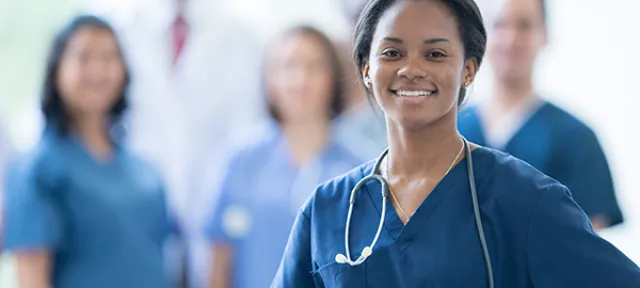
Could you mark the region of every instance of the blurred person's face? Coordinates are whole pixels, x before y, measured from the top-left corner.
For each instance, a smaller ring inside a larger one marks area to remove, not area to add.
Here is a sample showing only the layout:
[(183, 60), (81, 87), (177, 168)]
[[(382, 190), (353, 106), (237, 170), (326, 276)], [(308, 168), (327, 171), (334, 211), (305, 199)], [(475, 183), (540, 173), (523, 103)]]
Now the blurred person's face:
[(536, 57), (546, 43), (546, 27), (544, 22), (542, 8), (539, 0), (500, 0), (494, 4), (494, 17), (490, 19), (487, 48), (487, 54), (498, 78), (502, 81), (517, 81), (531, 77)]
[(63, 101), (72, 114), (81, 115), (107, 114), (121, 95), (125, 79), (125, 69), (116, 39), (110, 31), (103, 29), (88, 27), (79, 30), (71, 37), (58, 67), (57, 85)]
[(333, 91), (333, 74), (330, 57), (320, 41), (312, 36), (296, 34), (284, 38), (282, 42), (277, 44), (272, 50), (267, 79), (268, 83), (270, 101), (277, 111), (283, 122), (304, 122), (321, 118), (328, 119), (329, 115), (329, 108)]

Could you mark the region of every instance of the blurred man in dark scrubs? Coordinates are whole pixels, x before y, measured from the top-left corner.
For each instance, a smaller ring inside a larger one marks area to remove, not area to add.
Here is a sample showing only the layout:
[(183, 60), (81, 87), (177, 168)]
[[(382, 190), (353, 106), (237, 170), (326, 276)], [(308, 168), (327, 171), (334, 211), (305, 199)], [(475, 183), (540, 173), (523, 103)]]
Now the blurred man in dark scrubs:
[(614, 187), (606, 157), (594, 132), (582, 122), (562, 109), (540, 97), (532, 86), (536, 58), (547, 43), (547, 14), (544, 0), (502, 0), (493, 4), (487, 18), (489, 32), (487, 54), (494, 71), (494, 90), (489, 100), (485, 102), (461, 112), (459, 120), (459, 130), (468, 140), (483, 145), (503, 150), (531, 164), (546, 174), (558, 180), (570, 189), (574, 199), (590, 217), (596, 231), (622, 223), (623, 218), (615, 196)]

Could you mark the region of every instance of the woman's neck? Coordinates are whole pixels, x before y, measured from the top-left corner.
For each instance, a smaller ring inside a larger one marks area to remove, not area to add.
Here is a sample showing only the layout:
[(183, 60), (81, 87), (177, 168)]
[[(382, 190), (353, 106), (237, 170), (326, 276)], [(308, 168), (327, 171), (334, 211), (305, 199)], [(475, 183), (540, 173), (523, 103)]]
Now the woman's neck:
[(402, 128), (399, 124), (394, 124), (388, 125), (389, 135), (389, 156), (388, 169), (390, 174), (400, 175), (407, 180), (428, 178), (437, 179), (441, 178), (456, 156), (459, 152), (463, 144), (461, 137), (458, 132), (456, 126), (456, 113), (453, 111), (440, 119), (419, 131), (408, 131)]
[(325, 121), (310, 121), (308, 122), (287, 124), (283, 125), (283, 132), (293, 155), (293, 160), (296, 165), (301, 165), (318, 155), (323, 150), (330, 138), (330, 129), (329, 124)]
[(80, 139), (88, 149), (91, 155), (100, 160), (107, 160), (111, 155), (113, 147), (109, 134), (109, 124), (107, 118), (102, 116), (85, 116), (81, 117), (76, 117), (76, 121), (74, 121), (73, 129)]

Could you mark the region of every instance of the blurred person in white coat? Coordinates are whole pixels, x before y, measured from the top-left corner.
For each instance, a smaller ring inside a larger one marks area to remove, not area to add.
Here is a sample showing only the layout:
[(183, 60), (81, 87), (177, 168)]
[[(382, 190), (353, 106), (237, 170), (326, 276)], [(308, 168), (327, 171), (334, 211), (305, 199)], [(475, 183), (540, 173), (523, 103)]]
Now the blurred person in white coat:
[(211, 0), (139, 0), (136, 10), (127, 17), (123, 17), (120, 26), (136, 82), (132, 83), (130, 124), (128, 133), (131, 145), (160, 166), (165, 175), (170, 199), (178, 216), (184, 235), (183, 243), (188, 247), (189, 287), (204, 287), (209, 269), (209, 253), (206, 241), (200, 233), (203, 219), (217, 197), (215, 193), (231, 135), (260, 122), (265, 117), (259, 92), (259, 64), (263, 43), (239, 20), (234, 18), (225, 7), (225, 1)]

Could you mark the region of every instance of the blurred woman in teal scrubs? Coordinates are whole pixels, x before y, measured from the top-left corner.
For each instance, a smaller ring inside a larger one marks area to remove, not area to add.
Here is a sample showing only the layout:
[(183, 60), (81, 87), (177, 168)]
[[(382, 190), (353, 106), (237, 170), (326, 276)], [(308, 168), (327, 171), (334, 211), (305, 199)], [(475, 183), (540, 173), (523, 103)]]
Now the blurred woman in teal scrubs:
[(79, 16), (71, 21), (55, 38), (46, 69), (42, 106), (47, 125), (37, 146), (15, 162), (10, 169), (5, 197), (6, 213), (4, 248), (15, 255), (20, 285), (26, 288), (114, 288), (158, 288), (171, 287), (164, 267), (164, 242), (171, 230), (168, 220), (161, 177), (149, 164), (132, 154), (120, 144), (119, 121), (127, 106), (126, 95), (129, 76), (118, 40), (111, 26), (102, 19), (91, 16)]
[(535, 60), (547, 41), (546, 5), (544, 0), (508, 0), (493, 4), (494, 14), (490, 19), (487, 54), (494, 70), (494, 91), (490, 100), (461, 112), (459, 119), (459, 130), (468, 140), (478, 144), (500, 149), (527, 162), (568, 187), (574, 199), (589, 216), (595, 230), (600, 230), (623, 222), (623, 216), (617, 203), (609, 165), (602, 148), (594, 132), (584, 123), (564, 110), (540, 97), (533, 86), (533, 76)]

